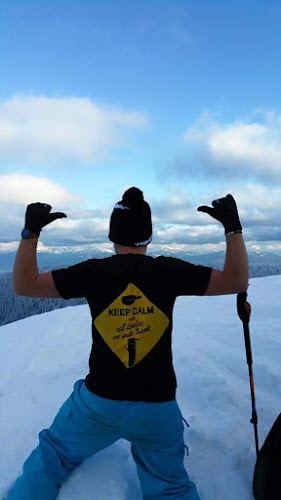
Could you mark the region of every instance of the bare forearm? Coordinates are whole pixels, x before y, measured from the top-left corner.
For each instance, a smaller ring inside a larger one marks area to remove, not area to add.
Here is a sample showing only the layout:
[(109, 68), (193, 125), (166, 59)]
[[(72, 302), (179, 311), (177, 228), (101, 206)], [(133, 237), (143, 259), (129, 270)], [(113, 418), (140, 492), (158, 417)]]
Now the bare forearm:
[(237, 282), (243, 284), (242, 288), (246, 289), (248, 288), (249, 272), (249, 268), (248, 257), (246, 248), (242, 234), (234, 234), (226, 237), (226, 242), (227, 246), (226, 251), (226, 255), (223, 272), (225, 275), (233, 277)]
[(26, 240), (22, 239), (19, 246), (15, 261), (13, 272), (13, 281), (14, 291), (17, 293), (29, 286), (38, 276), (37, 258), (36, 254), (37, 248), (38, 238), (31, 238)]

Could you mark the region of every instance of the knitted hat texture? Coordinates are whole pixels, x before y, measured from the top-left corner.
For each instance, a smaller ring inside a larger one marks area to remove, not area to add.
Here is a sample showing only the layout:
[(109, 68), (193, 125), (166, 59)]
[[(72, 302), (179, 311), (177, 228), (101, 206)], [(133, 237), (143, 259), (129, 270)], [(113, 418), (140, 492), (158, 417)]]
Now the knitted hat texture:
[(142, 191), (135, 187), (132, 187), (123, 193), (122, 200), (115, 204), (110, 218), (109, 239), (113, 242), (125, 246), (143, 246), (149, 244), (152, 239), (152, 229), (151, 212), (149, 204), (144, 199)]

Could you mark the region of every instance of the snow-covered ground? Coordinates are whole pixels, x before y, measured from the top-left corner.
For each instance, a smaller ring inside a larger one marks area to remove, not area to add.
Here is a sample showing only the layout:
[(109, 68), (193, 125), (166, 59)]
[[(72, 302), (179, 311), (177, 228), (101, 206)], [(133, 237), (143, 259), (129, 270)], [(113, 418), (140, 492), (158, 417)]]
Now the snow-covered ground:
[[(249, 421), (251, 417), (251, 402), (242, 324), (236, 313), (236, 295), (218, 297), (181, 297), (177, 300), (174, 311), (173, 352), (178, 384), (177, 398), (183, 415), (190, 424), (190, 428), (185, 430), (185, 438), (190, 454), (185, 463), (191, 478), (195, 481), (202, 500), (252, 500), (252, 479), (255, 460), (255, 449), (253, 427)], [(37, 443), (37, 433), (50, 425), (57, 411), (72, 390), (73, 383), (87, 374), (88, 358), (91, 342), (91, 320), (89, 308), (83, 305), (50, 312), (0, 327), (0, 498), (20, 473), (23, 462)], [(260, 440), (262, 444), (273, 422), (281, 410), (281, 275), (250, 280), (248, 299), (252, 306), (252, 314), (250, 323)], [(121, 440), (83, 463), (61, 489), (58, 500), (141, 500), (141, 495), (137, 474), (127, 441)]]

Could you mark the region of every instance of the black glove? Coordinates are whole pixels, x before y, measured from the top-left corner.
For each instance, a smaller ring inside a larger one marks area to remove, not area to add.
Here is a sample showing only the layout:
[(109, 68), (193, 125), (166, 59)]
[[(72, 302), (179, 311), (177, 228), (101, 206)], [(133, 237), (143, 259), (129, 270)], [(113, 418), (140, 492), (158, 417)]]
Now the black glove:
[(25, 227), (39, 236), (41, 231), (43, 227), (57, 219), (67, 217), (65, 213), (59, 212), (50, 214), (52, 207), (48, 204), (41, 203), (37, 202), (38, 203), (33, 203), (28, 205), (26, 210), (25, 219)]
[(242, 227), (240, 222), (237, 208), (236, 203), (234, 199), (230, 193), (226, 197), (215, 200), (212, 203), (213, 208), (206, 206), (201, 206), (196, 209), (201, 212), (207, 213), (211, 216), (217, 220), (222, 223), (225, 228), (225, 234), (236, 232), (242, 232)]

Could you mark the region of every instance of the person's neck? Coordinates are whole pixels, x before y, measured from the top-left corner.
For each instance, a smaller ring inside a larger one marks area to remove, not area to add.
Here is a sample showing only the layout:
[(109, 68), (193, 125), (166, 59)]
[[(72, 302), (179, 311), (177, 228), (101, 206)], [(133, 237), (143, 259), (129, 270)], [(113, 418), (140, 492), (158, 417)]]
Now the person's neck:
[(147, 246), (133, 247), (129, 246), (125, 246), (117, 244), (114, 244), (116, 254), (122, 254), (120, 255), (131, 254), (135, 254), (144, 255), (146, 254)]

